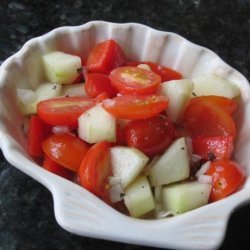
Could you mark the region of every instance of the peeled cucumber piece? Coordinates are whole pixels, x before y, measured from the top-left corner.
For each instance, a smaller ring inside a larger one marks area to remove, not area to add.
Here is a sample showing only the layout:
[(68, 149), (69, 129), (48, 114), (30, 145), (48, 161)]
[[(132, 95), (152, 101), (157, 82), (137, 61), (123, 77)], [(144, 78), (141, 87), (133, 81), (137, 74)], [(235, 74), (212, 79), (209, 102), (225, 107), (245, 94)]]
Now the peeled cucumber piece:
[(174, 80), (162, 83), (161, 86), (160, 90), (160, 94), (166, 96), (169, 100), (169, 104), (166, 110), (166, 112), (170, 118), (174, 123), (178, 123), (181, 122), (183, 114), (190, 101), (194, 85), (192, 81), (188, 79), (183, 79), (179, 80)]
[(38, 113), (37, 112), (36, 107), (39, 102), (48, 99), (60, 96), (61, 94), (62, 88), (61, 84), (53, 83), (43, 83), (38, 86), (36, 90), (33, 91), (28, 89), (18, 89), (17, 92), (17, 97), (18, 97), (21, 108), (22, 111), (24, 115), (29, 115)]
[(78, 119), (78, 134), (81, 139), (89, 143), (96, 143), (102, 141), (115, 142), (116, 140), (116, 121), (115, 117), (108, 113), (101, 105), (102, 104), (98, 104), (83, 113)]
[(177, 215), (191, 210), (202, 206), (208, 203), (209, 196), (211, 191), (211, 186), (210, 184), (206, 184), (200, 183), (197, 181), (193, 181), (195, 182), (191, 182), (175, 184), (163, 187), (162, 192), (162, 199), (164, 207), (169, 212), (174, 215)]
[(212, 74), (210, 75), (202, 75), (196, 78), (192, 79), (192, 80), (194, 84), (194, 88), (193, 92), (195, 96), (205, 96), (212, 95), (223, 96), (231, 99), (236, 98), (240, 96), (240, 91), (238, 87), (233, 83), (218, 76)]
[(151, 168), (149, 172), (149, 179), (152, 186), (158, 186), (172, 183), (183, 180), (189, 177), (190, 168), (189, 167), (189, 156), (187, 147), (186, 142), (184, 136), (174, 141), (170, 146), (164, 153), (155, 163)]
[(152, 192), (148, 181), (146, 176), (139, 176), (125, 191), (124, 202), (129, 211), (130, 215), (137, 218), (142, 216), (149, 212), (155, 208), (155, 204)]
[(81, 68), (81, 58), (77, 56), (58, 51), (56, 51), (43, 55), (42, 59), (43, 59), (44, 66), (45, 70), (45, 73), (49, 81), (52, 82), (63, 84), (70, 84), (75, 80), (79, 73), (79, 69)]
[(63, 85), (62, 88), (62, 96), (70, 96), (74, 97), (75, 96), (79, 97), (83, 97), (87, 96), (85, 91), (84, 84), (85, 83), (76, 83), (78, 84), (73, 84)]
[(111, 163), (112, 169), (114, 176), (120, 177), (122, 187), (125, 188), (139, 175), (142, 170), (146, 165), (149, 159), (146, 155), (139, 150), (135, 148), (133, 148), (122, 146), (115, 146), (110, 149), (111, 157)]

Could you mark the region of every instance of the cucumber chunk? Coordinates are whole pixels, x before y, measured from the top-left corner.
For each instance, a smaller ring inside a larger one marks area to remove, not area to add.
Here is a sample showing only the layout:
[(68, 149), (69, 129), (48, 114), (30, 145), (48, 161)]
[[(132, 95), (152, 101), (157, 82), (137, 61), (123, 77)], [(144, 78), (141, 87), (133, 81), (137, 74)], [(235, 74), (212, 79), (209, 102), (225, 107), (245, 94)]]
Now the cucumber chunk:
[(192, 90), (193, 92), (194, 85), (192, 81), (188, 79), (183, 79), (181, 80), (174, 80), (166, 82), (161, 84), (160, 94), (166, 96), (169, 100), (169, 104), (166, 110), (166, 112), (170, 118), (174, 123), (178, 123), (182, 121), (182, 116), (191, 98)]
[(193, 92), (195, 96), (205, 96), (212, 95), (223, 96), (231, 99), (236, 98), (240, 96), (240, 91), (238, 87), (233, 83), (218, 76), (214, 75), (210, 74), (212, 75), (203, 75), (193, 79), (192, 80), (194, 84), (194, 88)]
[(149, 172), (149, 179), (152, 186), (156, 186), (168, 184), (182, 180), (188, 178), (190, 170), (189, 165), (189, 156), (185, 139), (186, 138), (182, 137), (173, 142), (170, 146), (164, 153), (156, 162), (152, 167)]
[(144, 176), (139, 176), (125, 191), (124, 202), (129, 211), (131, 216), (137, 218), (142, 216), (149, 212), (155, 208), (155, 205), (153, 195), (148, 181), (146, 177)]
[(111, 151), (111, 163), (114, 176), (120, 177), (121, 179), (121, 184), (123, 188), (126, 188), (139, 174), (146, 165), (149, 159), (146, 155), (139, 150), (135, 148), (133, 148), (122, 146), (116, 146), (111, 148), (110, 153)]
[(78, 134), (81, 139), (89, 143), (96, 143), (102, 141), (115, 142), (116, 140), (116, 121), (115, 117), (110, 114), (102, 108), (101, 104), (97, 104), (97, 105), (91, 108), (82, 114), (78, 119)]
[(168, 186), (163, 187), (162, 192), (162, 199), (164, 207), (169, 212), (174, 215), (177, 215), (191, 210), (202, 206), (208, 203), (208, 201), (211, 189), (211, 185), (209, 184), (203, 184), (196, 181), (192, 182), (175, 184), (172, 184)]
[(78, 75), (78, 71), (81, 67), (81, 59), (80, 57), (68, 54), (59, 51), (55, 51), (50, 53), (43, 55), (43, 60), (45, 71), (45, 73), (49, 81), (52, 82), (63, 84), (70, 84), (75, 80)]
[(78, 84), (73, 84), (63, 85), (62, 88), (62, 96), (72, 96), (72, 97), (76, 96), (83, 97), (87, 96), (85, 91), (84, 84), (85, 83), (76, 83)]

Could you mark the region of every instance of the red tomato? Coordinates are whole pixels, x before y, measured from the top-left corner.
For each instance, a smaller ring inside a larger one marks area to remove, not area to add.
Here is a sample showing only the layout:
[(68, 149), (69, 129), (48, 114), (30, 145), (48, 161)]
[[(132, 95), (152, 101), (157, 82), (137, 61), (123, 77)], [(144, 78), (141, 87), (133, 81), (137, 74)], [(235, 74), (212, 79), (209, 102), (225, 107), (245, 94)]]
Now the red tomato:
[(28, 134), (28, 151), (29, 155), (34, 156), (43, 156), (43, 152), (41, 144), (43, 140), (47, 138), (52, 132), (51, 130), (51, 126), (50, 126), (42, 121), (38, 116), (34, 115), (32, 116), (31, 116)]
[(130, 61), (132, 62), (127, 62), (127, 65), (130, 66), (136, 66), (140, 64), (146, 64), (150, 66), (151, 70), (157, 74), (161, 77), (161, 82), (163, 82), (173, 80), (177, 80), (182, 78), (182, 75), (178, 72), (172, 69), (161, 65), (156, 63), (150, 62), (148, 61), (144, 62)]
[(97, 96), (96, 97), (95, 99), (97, 103), (101, 103), (105, 100), (110, 98), (109, 97), (107, 93), (105, 92), (103, 92)]
[(108, 99), (103, 101), (103, 106), (107, 111), (113, 115), (118, 118), (125, 119), (145, 119), (151, 117), (152, 117), (166, 109), (168, 105), (168, 99), (162, 96), (153, 95), (147, 96), (132, 96), (127, 95), (123, 96), (118, 96), (112, 99)]
[(221, 199), (236, 191), (236, 189), (240, 187), (240, 186), (243, 182), (245, 178), (245, 174), (243, 170), (236, 162), (228, 160), (217, 160), (212, 162), (209, 169), (206, 173), (206, 175), (209, 175), (213, 177), (212, 186), (212, 190), (210, 196), (210, 201), (216, 201)]
[(42, 101), (43, 102), (38, 103), (37, 107), (37, 111), (40, 118), (47, 123), (53, 125), (58, 125), (77, 126), (78, 122), (78, 117), (84, 112), (88, 109), (95, 105), (96, 102), (94, 100), (84, 97), (62, 97), (58, 98), (54, 98)]
[(65, 168), (57, 163), (53, 160), (46, 156), (45, 157), (43, 164), (43, 167), (47, 170), (53, 173), (69, 180), (73, 180), (73, 177), (74, 173), (66, 168)]
[(154, 156), (163, 153), (169, 146), (173, 142), (175, 135), (175, 129), (173, 124), (164, 115), (158, 115), (151, 118), (146, 119), (142, 120), (135, 120), (128, 123), (125, 128), (124, 132), (126, 140), (128, 146), (137, 148), (147, 155), (150, 156)]
[(111, 39), (112, 40), (107, 40), (103, 42), (99, 43), (91, 50), (87, 60), (86, 66), (89, 71), (93, 73), (98, 73), (109, 74), (111, 70), (112, 70), (117, 67), (123, 66), (125, 64), (126, 60), (124, 53), (120, 47), (115, 41)]
[(98, 95), (104, 92), (107, 93), (108, 97), (112, 98), (113, 97), (117, 94), (117, 90), (112, 86), (110, 80), (108, 76), (103, 74), (97, 73), (88, 73), (86, 76), (86, 81), (84, 86), (85, 88), (86, 94), (89, 96), (87, 97), (94, 98), (98, 96)]
[(192, 140), (193, 150), (194, 153), (200, 155), (203, 159), (208, 160), (212, 157), (213, 158), (214, 157), (217, 159), (229, 159), (231, 156), (233, 149), (233, 140), (232, 136), (225, 136), (209, 137), (202, 136), (195, 138)]
[(89, 148), (88, 144), (81, 140), (75, 136), (70, 134), (56, 134), (49, 137), (45, 140), (42, 143), (42, 147), (44, 152), (47, 156), (55, 161), (59, 164), (68, 169), (72, 171), (77, 172), (80, 166), (82, 160)]
[(125, 67), (121, 67), (117, 68), (112, 71), (111, 70), (110, 76), (111, 82), (113, 85), (120, 93), (125, 94), (154, 94), (159, 86), (161, 82), (161, 80), (160, 76), (151, 71), (144, 69), (136, 67), (132, 67), (126, 66)]
[(184, 116), (184, 123), (189, 131), (193, 137), (200, 136), (231, 136), (234, 138), (236, 134), (235, 122), (234, 121), (230, 114), (226, 111), (224, 107), (220, 105), (211, 98), (205, 96), (193, 98), (185, 111)]
[(81, 185), (88, 190), (100, 198), (108, 202), (109, 200), (109, 188), (108, 177), (112, 175), (111, 165), (110, 160), (110, 151), (109, 149), (111, 145), (110, 143), (103, 141), (97, 143), (91, 147), (85, 156), (81, 164), (78, 174), (79, 180)]

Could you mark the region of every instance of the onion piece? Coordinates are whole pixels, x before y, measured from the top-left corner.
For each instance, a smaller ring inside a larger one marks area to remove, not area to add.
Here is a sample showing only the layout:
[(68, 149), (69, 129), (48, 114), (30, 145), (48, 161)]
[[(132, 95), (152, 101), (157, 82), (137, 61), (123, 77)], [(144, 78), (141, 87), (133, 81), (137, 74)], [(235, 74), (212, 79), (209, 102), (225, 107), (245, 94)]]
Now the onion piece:
[(191, 161), (190, 159), (191, 164), (194, 164), (200, 161), (202, 158), (201, 156), (196, 154), (192, 154), (191, 157)]
[(212, 176), (206, 175), (199, 175), (198, 179), (198, 183), (199, 182), (203, 184), (212, 184)]
[(200, 169), (196, 172), (195, 176), (196, 176), (198, 179), (200, 175), (204, 175), (208, 170), (210, 167), (211, 162), (209, 161), (208, 161), (202, 165)]

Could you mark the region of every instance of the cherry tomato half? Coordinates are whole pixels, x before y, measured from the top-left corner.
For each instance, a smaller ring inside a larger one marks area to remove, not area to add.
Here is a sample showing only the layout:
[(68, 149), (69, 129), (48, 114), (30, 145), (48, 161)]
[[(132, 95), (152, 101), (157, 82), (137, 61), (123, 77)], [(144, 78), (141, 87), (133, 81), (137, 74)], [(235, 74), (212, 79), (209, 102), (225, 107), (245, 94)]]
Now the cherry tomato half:
[(108, 177), (112, 175), (111, 165), (110, 160), (110, 151), (109, 149), (111, 145), (110, 143), (103, 141), (95, 144), (91, 147), (85, 156), (81, 164), (78, 174), (79, 180), (81, 185), (85, 188), (105, 201), (109, 203), (109, 194)]
[(42, 147), (44, 152), (48, 157), (52, 159), (60, 165), (72, 171), (77, 172), (79, 168), (83, 158), (89, 148), (89, 145), (75, 136), (74, 136), (70, 134), (54, 134), (56, 135), (52, 135), (42, 142)]
[(189, 131), (193, 137), (200, 136), (230, 136), (235, 137), (236, 133), (235, 123), (229, 112), (226, 111), (224, 107), (220, 105), (211, 98), (211, 99), (207, 96), (200, 96), (202, 97), (193, 98), (185, 111), (184, 116), (184, 123)]
[(60, 125), (77, 126), (79, 116), (88, 109), (95, 105), (96, 102), (94, 100), (84, 97), (63, 97), (59, 98), (54, 98), (42, 101), (43, 102), (38, 103), (37, 107), (37, 111), (40, 118), (47, 123), (53, 125)]
[(87, 59), (86, 66), (88, 71), (94, 73), (98, 73), (109, 74), (111, 70), (112, 70), (117, 67), (123, 66), (126, 62), (126, 58), (124, 53), (120, 47), (115, 41), (111, 39), (112, 40), (107, 40), (103, 42), (98, 43), (90, 52), (90, 53)]
[(166, 109), (168, 105), (168, 101), (165, 97), (156, 95), (144, 96), (135, 96), (126, 95), (122, 96), (118, 96), (112, 99), (108, 99), (103, 101), (103, 105), (104, 109), (113, 115), (118, 118), (127, 119), (145, 119), (151, 117), (152, 117)]
[(209, 175), (213, 177), (212, 186), (212, 190), (210, 196), (210, 201), (216, 201), (221, 199), (236, 191), (236, 189), (240, 187), (240, 186), (243, 182), (245, 178), (245, 174), (243, 170), (236, 162), (228, 160), (218, 160), (211, 162), (211, 163), (210, 167), (206, 173), (206, 175)]
[(125, 94), (154, 94), (156, 91), (158, 87), (161, 82), (161, 80), (160, 76), (156, 74), (152, 71), (136, 67), (132, 67), (126, 66), (125, 67), (121, 67), (117, 68), (112, 71), (111, 70), (110, 76), (111, 82), (113, 85), (120, 93)]
[(136, 147), (144, 153), (149, 156), (154, 156), (163, 153), (169, 146), (174, 140), (175, 132), (174, 126), (169, 119), (162, 115), (158, 115), (151, 118), (146, 119), (142, 120), (134, 120), (128, 123), (125, 127), (124, 132), (127, 144), (130, 147)]

